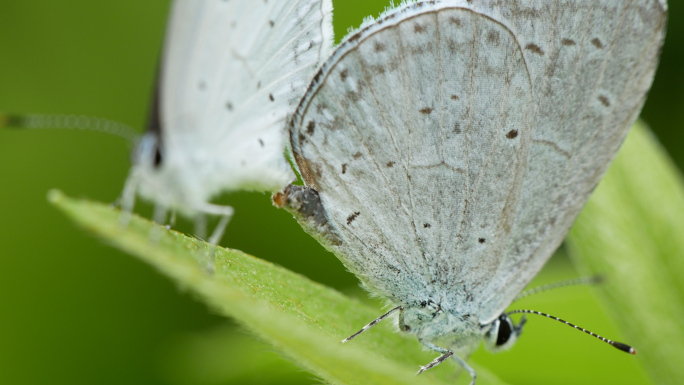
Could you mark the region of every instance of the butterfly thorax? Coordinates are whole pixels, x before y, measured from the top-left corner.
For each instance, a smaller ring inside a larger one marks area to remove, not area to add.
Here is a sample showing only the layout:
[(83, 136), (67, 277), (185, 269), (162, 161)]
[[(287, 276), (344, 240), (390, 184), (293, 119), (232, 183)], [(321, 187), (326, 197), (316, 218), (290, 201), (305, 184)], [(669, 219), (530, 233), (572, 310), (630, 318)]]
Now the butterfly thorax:
[(478, 319), (474, 315), (448, 309), (444, 306), (431, 301), (427, 301), (415, 306), (405, 306), (403, 313), (403, 328), (406, 332), (415, 334), (421, 342), (434, 344), (458, 352), (467, 356), (477, 347), (487, 329), (482, 327)]

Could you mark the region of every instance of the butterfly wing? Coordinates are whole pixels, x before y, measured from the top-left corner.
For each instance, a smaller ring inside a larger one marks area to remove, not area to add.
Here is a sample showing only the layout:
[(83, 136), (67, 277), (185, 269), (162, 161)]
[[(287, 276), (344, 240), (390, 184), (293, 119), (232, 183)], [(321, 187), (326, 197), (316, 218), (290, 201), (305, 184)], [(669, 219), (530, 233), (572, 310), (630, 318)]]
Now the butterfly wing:
[(485, 321), (490, 321), (501, 313), (536, 274), (559, 245), (611, 162), (634, 120), (638, 117), (653, 79), (664, 37), (666, 22), (666, 5), (664, 0), (598, 1), (592, 0), (545, 2), (526, 0), (508, 4), (492, 1), (473, 1), (473, 8), (503, 23), (514, 32), (522, 46), (532, 81), (536, 108), (529, 160), (514, 223), (501, 260), (494, 276), (483, 284), (481, 310)]
[(266, 1), (240, 0), (178, 0), (173, 3), (162, 70), (160, 95), (162, 138), (167, 162), (177, 169), (186, 184), (194, 184), (195, 192), (187, 193), (205, 199), (218, 191), (239, 189), (278, 190), (295, 178), (284, 156), (285, 144), (285, 118), (294, 111), (316, 69), (332, 50), (332, 5), (330, 0)]
[(485, 324), (500, 314), (555, 250), (608, 165), (640, 109), (652, 80), (663, 35), (664, 11), (659, 2), (646, 0), (629, 2), (561, 1), (550, 4), (534, 1), (499, 2), (455, 1), (429, 2), (406, 5), (344, 41), (319, 73), (295, 115), (291, 138), (294, 154), (307, 185), (317, 190), (331, 229), (341, 241), (330, 247), (367, 286), (406, 305), (430, 298), (465, 313), (475, 314)]
[(458, 292), (465, 285), (473, 285), (494, 272), (499, 258), (494, 252), (508, 236), (522, 185), (532, 134), (533, 97), (530, 77), (518, 42), (509, 30), (487, 17), (472, 11), (440, 4), (408, 7), (352, 37), (335, 52), (295, 116), (295, 130), (291, 135), (295, 157), (307, 184), (317, 190), (330, 222), (341, 241), (337, 254), (369, 287), (406, 305), (430, 298), (441, 298), (441, 291)]

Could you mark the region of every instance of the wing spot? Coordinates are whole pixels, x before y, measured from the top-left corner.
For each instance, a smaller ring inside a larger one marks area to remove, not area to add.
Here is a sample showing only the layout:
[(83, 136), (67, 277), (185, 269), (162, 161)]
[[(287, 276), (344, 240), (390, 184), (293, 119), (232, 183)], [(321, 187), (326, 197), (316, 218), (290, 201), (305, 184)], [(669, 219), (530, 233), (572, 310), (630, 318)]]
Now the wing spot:
[(345, 81), (348, 76), (348, 69), (344, 68), (340, 73), (340, 77), (342, 81)]
[(576, 42), (574, 40), (567, 38), (563, 38), (561, 41), (562, 44), (566, 46), (572, 46), (576, 45)]
[(264, 148), (264, 143), (262, 139), (260, 138), (259, 137), (258, 141), (262, 148), (263, 146)]
[(315, 127), (315, 123), (312, 119), (307, 125), (306, 131), (309, 135), (313, 135), (314, 133)]
[(434, 109), (429, 107), (425, 107), (418, 111), (421, 112), (423, 114), (427, 115), (431, 113), (433, 110)]
[(345, 174), (348, 166), (345, 162), (345, 164), (342, 164), (341, 171), (342, 174)]
[(459, 96), (455, 95), (451, 95), (451, 100), (458, 100), (460, 99)]
[(525, 48), (526, 49), (532, 52), (541, 56), (545, 55), (544, 54), (544, 51), (537, 45), (533, 43), (530, 43), (526, 45)]
[(482, 244), (485, 243), (486, 239), (485, 241), (485, 238), (480, 238), (479, 237), (478, 242)]
[(450, 17), (450, 21), (458, 27), (461, 27), (461, 20), (460, 18)]
[[(388, 265), (386, 266), (396, 274), (398, 275), (401, 274), (401, 271), (397, 268), (391, 265)], [(394, 295), (393, 296), (394, 298)]]
[(274, 22), (273, 20), (269, 20), (269, 24), (271, 28), (273, 28), (275, 23)]
[(233, 104), (231, 102), (227, 102), (226, 104), (226, 108), (230, 111), (234, 110), (233, 109)]
[(456, 122), (454, 126), (454, 128), (453, 132), (457, 134), (460, 134), (462, 131), (460, 127), (460, 123), (458, 122)]
[(355, 159), (357, 159), (361, 157), (362, 156), (361, 152), (358, 152), (354, 154), (351, 156)]
[(261, 85), (261, 81), (258, 81), (257, 85), (257, 89), (260, 89)]
[(499, 35), (496, 31), (490, 30), (487, 35), (487, 42), (493, 44), (499, 44), (500, 39)]
[(414, 26), (414, 33), (422, 33), (426, 32), (426, 31), (425, 27), (421, 26), (420, 24), (416, 23)]
[(611, 104), (609, 98), (604, 95), (600, 95), (599, 94), (598, 99), (605, 107), (610, 107)]
[(199, 81), (198, 85), (199, 89), (203, 91), (206, 90), (207, 86), (206, 82), (204, 80), (200, 80), (202, 81)]
[(272, 93), (270, 93), (269, 96), (270, 101), (274, 102), (272, 101), (274, 101), (274, 97)]
[(360, 99), (360, 93), (358, 92), (350, 91), (346, 93), (346, 97), (354, 103), (358, 102)]
[(386, 165), (388, 168), (392, 168), (393, 167), (395, 163), (394, 161), (391, 161), (386, 164)]
[(381, 43), (377, 42), (375, 42), (374, 46), (375, 52), (381, 52), (385, 50), (385, 45)]
[(429, 223), (424, 223), (423, 226), (425, 228), (430, 228), (431, 226), (431, 224)]
[(599, 38), (593, 38), (591, 41), (591, 42), (595, 47), (599, 49), (603, 49), (605, 47)]
[(513, 139), (517, 137), (518, 135), (518, 130), (512, 129), (506, 135), (507, 138), (509, 139)]
[(357, 211), (347, 217), (347, 225), (350, 225), (360, 214), (361, 213)]

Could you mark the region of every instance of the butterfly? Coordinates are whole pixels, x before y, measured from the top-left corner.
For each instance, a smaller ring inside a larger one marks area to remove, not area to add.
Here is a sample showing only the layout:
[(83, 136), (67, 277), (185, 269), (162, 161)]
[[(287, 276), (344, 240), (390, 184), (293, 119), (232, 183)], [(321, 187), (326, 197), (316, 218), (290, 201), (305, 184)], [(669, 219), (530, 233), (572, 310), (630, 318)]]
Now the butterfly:
[(205, 215), (216, 215), (223, 218), (209, 240), (217, 244), (233, 211), (232, 207), (211, 204), (211, 198), (222, 192), (240, 190), (273, 191), (281, 189), (295, 178), (285, 157), (286, 119), (293, 112), (313, 74), (332, 49), (332, 4), (330, 0), (276, 0), (262, 1), (240, 0), (176, 0), (172, 7), (157, 90), (148, 130), (139, 142), (133, 154), (133, 165), (121, 199), (123, 211), (130, 213), (137, 194), (156, 203), (154, 219), (162, 224), (169, 209), (197, 219), (198, 234), (203, 235)]
[[(293, 155), (305, 186), (292, 185), (274, 196), (274, 203), (291, 211), (303, 227), (339, 258), (370, 292), (386, 298), (393, 308), (344, 341), (348, 341), (393, 313), (398, 313), (399, 329), (416, 336), (426, 347), (440, 354), (435, 360), (421, 367), (421, 373), (451, 358), (470, 373), (474, 385), (477, 374), (465, 361), (482, 340), (493, 351), (509, 348), (521, 334), (523, 321), (515, 325), (506, 309), (543, 266), (561, 242), (610, 163), (642, 107), (654, 75), (664, 37), (666, 2), (654, 0), (615, 1), (605, 0), (516, 1), (446, 0), (402, 3), (346, 37), (315, 76), (291, 120), (290, 137)], [(608, 340), (615, 347), (634, 354), (632, 347)]]

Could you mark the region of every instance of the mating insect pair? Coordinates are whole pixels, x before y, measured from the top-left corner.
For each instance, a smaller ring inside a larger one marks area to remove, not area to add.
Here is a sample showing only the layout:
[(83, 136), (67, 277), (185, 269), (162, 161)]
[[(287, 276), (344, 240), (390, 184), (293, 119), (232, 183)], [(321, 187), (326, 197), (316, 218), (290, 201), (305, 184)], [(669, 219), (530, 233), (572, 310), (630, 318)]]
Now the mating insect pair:
[[(220, 215), (226, 223), (233, 209), (208, 203), (215, 193), (239, 189), (278, 191), (273, 202), (291, 211), (305, 228), (354, 272), (369, 290), (386, 298), (396, 306), (364, 329), (399, 311), (401, 327), (442, 355), (420, 371), (426, 370), (452, 357), (475, 377), (464, 358), (483, 340), (493, 347), (509, 347), (520, 333), (522, 324), (514, 325), (505, 310), (553, 254), (610, 163), (641, 108), (652, 81), (664, 36), (666, 1), (564, 0), (550, 4), (529, 0), (503, 3), (485, 0), (408, 1), (361, 26), (332, 49), (331, 3), (325, 0), (275, 1), (178, 0), (174, 3), (151, 128), (139, 144), (132, 172), (123, 196), (124, 208), (130, 210), (136, 193), (157, 202), (157, 220), (170, 208), (188, 216)], [(306, 186), (287, 186), (295, 179), (283, 152), (289, 147), (297, 170)], [(619, 349), (634, 353), (628, 346), (606, 340)], [(217, 243), (223, 230), (221, 225), (210, 239)]]

